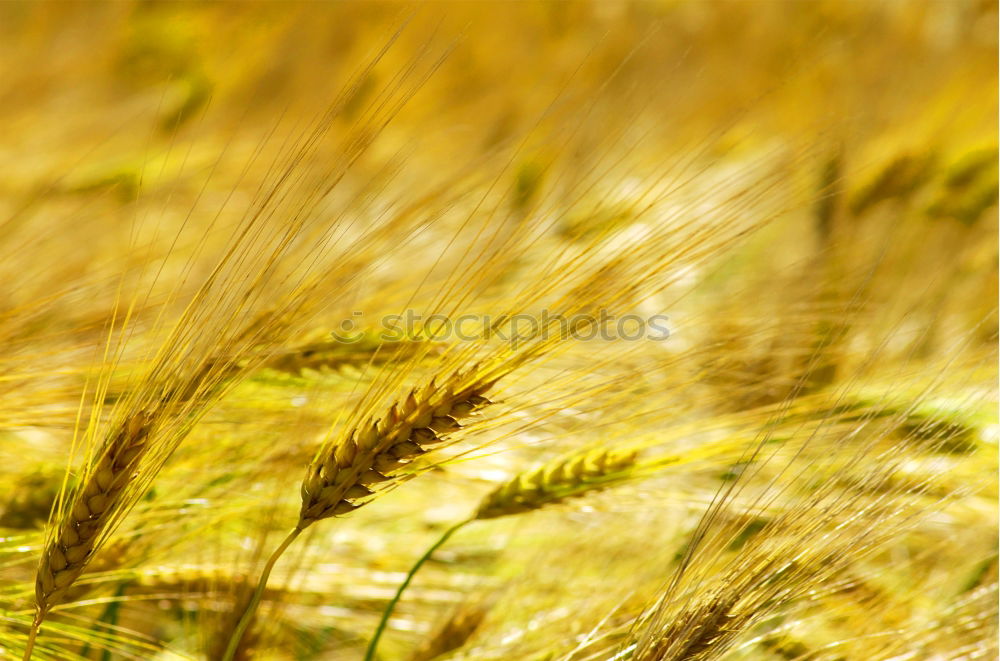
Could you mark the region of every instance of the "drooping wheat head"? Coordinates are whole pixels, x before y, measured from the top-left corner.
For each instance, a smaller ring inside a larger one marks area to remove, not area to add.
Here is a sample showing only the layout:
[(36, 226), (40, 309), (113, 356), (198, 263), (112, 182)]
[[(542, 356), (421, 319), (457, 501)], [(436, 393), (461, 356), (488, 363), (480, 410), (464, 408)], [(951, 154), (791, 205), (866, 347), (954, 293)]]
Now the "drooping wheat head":
[(495, 489), (482, 500), (475, 515), (474, 519), (492, 519), (530, 511), (574, 497), (578, 497), (612, 485), (626, 477), (627, 472), (636, 462), (637, 452), (608, 449), (598, 449), (549, 462), (520, 475)]
[(364, 504), (373, 493), (371, 486), (390, 480), (398, 470), (410, 461), (461, 428), (460, 421), (491, 403), (485, 396), (496, 381), (483, 381), (474, 368), (467, 373), (455, 372), (439, 386), (434, 379), (424, 387), (412, 390), (402, 401), (391, 406), (383, 419), (366, 420), (344, 437), (325, 447), (310, 466), (302, 485), (302, 505), (297, 527), (303, 529), (318, 520), (350, 512)]
[(96, 465), (92, 474), (75, 496), (55, 536), (47, 545), (38, 569), (36, 583), (36, 597), (40, 618), (52, 607), (62, 602), (68, 589), (81, 574), (109, 528), (108, 514), (117, 512), (122, 494), (132, 479), (148, 439), (153, 420), (150, 415), (142, 413), (127, 420), (111, 438)]

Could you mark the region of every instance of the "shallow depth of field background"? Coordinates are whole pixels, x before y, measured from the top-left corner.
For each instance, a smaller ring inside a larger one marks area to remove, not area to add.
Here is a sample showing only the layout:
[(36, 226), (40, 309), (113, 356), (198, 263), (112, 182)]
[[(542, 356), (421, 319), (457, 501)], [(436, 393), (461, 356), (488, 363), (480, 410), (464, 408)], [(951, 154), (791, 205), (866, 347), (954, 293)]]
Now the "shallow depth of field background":
[[(203, 415), (40, 633), (35, 659), (218, 659), (234, 624), (233, 612), (299, 511), (299, 483), (321, 440), (339, 432), (364, 393), (401, 368), (421, 384), (464, 340), (424, 335), (381, 345), (379, 320), (406, 309), (432, 315), (446, 299), (468, 314), (537, 313), (559, 299), (595, 311), (612, 295), (617, 315), (669, 316), (667, 341), (571, 340), (501, 382), (477, 423), (357, 512), (313, 525), (278, 563), (240, 659), (360, 659), (382, 611), (416, 558), (497, 484), (537, 464), (586, 448), (637, 450), (643, 470), (583, 496), (462, 529), (421, 570), (393, 613), (378, 652), (381, 659), (557, 660), (678, 659), (996, 659), (997, 7), (992, 2), (648, 2), (260, 3), (3, 3), (0, 21), (0, 658), (20, 658), (32, 616), (36, 568), (56, 496), (72, 489), (84, 458), (80, 432), (126, 396), (263, 191), (281, 190), (269, 228), (303, 216), (337, 231), (296, 236), (297, 268), (338, 269), (280, 343)], [(650, 642), (680, 636), (686, 606), (725, 584), (768, 595), (733, 607), (732, 631), (677, 651)], [(851, 505), (836, 522), (768, 527), (787, 512), (809, 512), (818, 493)], [(324, 128), (288, 183), (279, 181), (294, 142), (319, 123)], [(128, 340), (116, 362), (104, 354), (110, 323), (128, 309)], [(836, 572), (797, 572), (826, 545), (841, 550)], [(695, 259), (668, 243), (699, 232), (711, 250)], [(789, 559), (758, 574), (737, 562), (756, 553)], [(568, 273), (576, 262), (595, 265), (598, 288)], [(329, 333), (354, 320), (358, 342), (335, 342)], [(877, 544), (844, 543), (863, 524)], [(262, 311), (283, 294), (279, 281), (259, 299)], [(696, 545), (705, 512), (712, 535)]]

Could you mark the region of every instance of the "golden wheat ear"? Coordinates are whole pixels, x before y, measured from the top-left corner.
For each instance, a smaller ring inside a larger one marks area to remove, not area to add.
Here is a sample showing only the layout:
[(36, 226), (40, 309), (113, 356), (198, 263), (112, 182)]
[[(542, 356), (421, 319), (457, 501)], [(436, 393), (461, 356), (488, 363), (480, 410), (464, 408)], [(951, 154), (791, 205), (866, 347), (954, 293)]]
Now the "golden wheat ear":
[(300, 489), (302, 500), (298, 522), (267, 560), (256, 588), (238, 623), (223, 657), (223, 661), (232, 661), (254, 617), (275, 563), (301, 532), (317, 521), (350, 513), (367, 503), (376, 493), (374, 485), (390, 484), (398, 477), (397, 472), (418, 456), (424, 454), (462, 427), (460, 422), (492, 403), (485, 395), (495, 386), (499, 376), (476, 365), (465, 371), (455, 371), (442, 379), (433, 378), (423, 387), (414, 389), (401, 401), (392, 405), (383, 417), (367, 416), (342, 437), (336, 437), (322, 446), (308, 469)]
[(141, 413), (129, 418), (112, 437), (89, 478), (75, 496), (53, 539), (46, 545), (37, 573), (36, 584), (36, 605), (42, 617), (53, 607), (64, 602), (68, 590), (84, 570), (111, 522), (109, 518), (117, 512), (122, 495), (137, 468), (144, 447), (148, 441), (152, 418), (149, 414)]
[(373, 492), (371, 486), (392, 480), (395, 472), (461, 427), (460, 422), (492, 403), (484, 396), (495, 383), (477, 380), (473, 372), (470, 377), (458, 372), (440, 386), (433, 380), (423, 388), (411, 391), (405, 399), (390, 408), (384, 419), (364, 422), (344, 438), (327, 447), (310, 466), (302, 485), (302, 505), (297, 528), (304, 528), (319, 520), (350, 512), (366, 503)]

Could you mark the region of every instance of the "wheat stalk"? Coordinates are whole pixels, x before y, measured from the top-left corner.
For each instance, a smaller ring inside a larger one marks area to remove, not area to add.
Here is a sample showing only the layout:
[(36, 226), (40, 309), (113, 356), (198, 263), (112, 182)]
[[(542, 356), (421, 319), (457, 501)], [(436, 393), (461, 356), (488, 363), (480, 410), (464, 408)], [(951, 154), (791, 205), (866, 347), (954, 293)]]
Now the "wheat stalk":
[[(233, 607), (218, 622), (209, 648), (208, 655), (210, 659), (218, 659), (229, 653), (228, 641), (242, 620), (242, 615), (246, 610), (254, 596), (254, 590), (249, 581), (241, 581), (233, 585), (234, 590), (232, 596)], [(240, 639), (239, 644), (233, 652), (233, 658), (239, 661), (245, 661), (252, 658), (254, 649), (258, 641), (258, 632), (251, 631), (245, 633)]]

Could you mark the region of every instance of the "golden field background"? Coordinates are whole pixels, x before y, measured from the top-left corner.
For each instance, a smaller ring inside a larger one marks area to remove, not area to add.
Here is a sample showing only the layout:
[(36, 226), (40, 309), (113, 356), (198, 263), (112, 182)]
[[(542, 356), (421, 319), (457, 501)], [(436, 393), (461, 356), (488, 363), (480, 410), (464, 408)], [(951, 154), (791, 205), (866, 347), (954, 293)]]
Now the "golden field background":
[[(0, 659), (362, 659), (387, 606), (417, 560), (445, 536), (395, 604), (372, 659), (693, 660), (991, 659), (997, 656), (997, 8), (989, 2), (649, 2), (259, 3), (4, 3), (0, 10), (0, 504)], [(527, 332), (515, 343), (483, 330), (468, 340), (418, 327), (408, 337), (381, 338), (381, 319), (410, 310), (426, 316), (578, 315), (580, 331), (594, 330), (588, 315), (668, 316), (669, 338), (626, 341)], [(302, 500), (327, 498), (353, 470), (381, 477), (303, 526)], [(430, 410), (463, 426), (426, 443), (401, 443)], [(359, 341), (339, 342), (330, 333), (353, 321)], [(302, 533), (275, 556), (299, 512)], [(396, 441), (385, 429), (402, 416)]]

